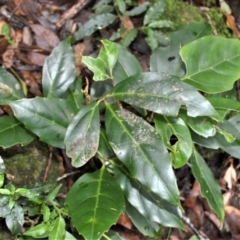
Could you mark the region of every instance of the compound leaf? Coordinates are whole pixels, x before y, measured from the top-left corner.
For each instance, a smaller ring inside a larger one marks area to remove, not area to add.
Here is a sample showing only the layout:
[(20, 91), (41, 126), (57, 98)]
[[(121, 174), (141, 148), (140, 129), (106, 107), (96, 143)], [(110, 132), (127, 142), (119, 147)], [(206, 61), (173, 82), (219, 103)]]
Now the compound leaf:
[(191, 158), (192, 169), (192, 173), (199, 183), (201, 188), (201, 193), (207, 200), (211, 208), (215, 211), (221, 222), (223, 225), (224, 217), (224, 207), (223, 200), (220, 187), (218, 183), (216, 181), (211, 170), (209, 168), (199, 153), (198, 153), (195, 149)]
[(208, 101), (193, 87), (181, 81), (179, 77), (165, 74), (149, 72), (149, 73), (136, 74), (136, 75), (130, 77), (116, 85), (111, 92), (110, 95), (118, 99), (135, 106), (144, 108), (151, 111), (161, 114), (171, 116), (177, 116), (181, 105), (186, 105), (188, 115), (193, 117), (200, 116), (209, 116), (218, 117), (218, 114)]
[(182, 80), (200, 90), (207, 93), (215, 93), (227, 91), (233, 88), (233, 84), (236, 80), (240, 78), (240, 42), (236, 39), (227, 39), (223, 37), (217, 36), (205, 36), (182, 47), (180, 51), (181, 56), (186, 65), (187, 71), (186, 76)]
[(168, 152), (162, 142), (160, 137), (153, 127), (141, 118), (126, 110), (122, 109), (117, 109), (107, 104), (106, 123), (106, 129), (109, 142), (119, 160), (123, 162), (129, 170), (130, 174), (140, 181), (147, 189), (151, 190), (159, 196), (175, 205), (179, 205), (179, 195), (175, 177), (171, 164)]
[(9, 116), (5, 116), (0, 118), (0, 146), (4, 148), (8, 148), (12, 146), (17, 144), (21, 144), (23, 146), (27, 145), (32, 141), (34, 140), (34, 136), (23, 127), (21, 122), (18, 121), (15, 117)]
[(28, 129), (34, 133), (39, 136), (40, 140), (49, 144), (55, 147), (61, 148), (65, 148), (63, 141), (67, 127), (72, 119), (73, 114), (66, 101), (62, 99), (52, 98), (50, 99), (37, 97), (33, 99), (24, 99), (12, 102), (10, 105), (14, 112), (14, 114), (25, 126)]
[(49, 98), (52, 97), (60, 97), (66, 92), (70, 85), (74, 82), (76, 75), (75, 62), (73, 54), (73, 50), (70, 43), (70, 38), (68, 38), (61, 42), (60, 42), (58, 46), (52, 51), (51, 55), (47, 57), (43, 67), (43, 76), (42, 80), (43, 90), (44, 96)]
[(105, 168), (101, 168), (101, 169), (93, 173), (85, 174), (76, 181), (70, 190), (67, 196), (66, 201), (69, 211), (69, 215), (74, 225), (78, 229), (79, 233), (83, 235), (85, 239), (89, 240), (94, 239), (100, 239), (103, 233), (107, 231), (111, 226), (117, 222), (119, 215), (125, 211), (125, 206), (124, 199), (121, 188), (115, 178), (109, 174)]
[(83, 165), (92, 157), (96, 154), (98, 147), (99, 143), (100, 127), (100, 123), (99, 108), (97, 103), (93, 103), (81, 109), (78, 114), (74, 118), (70, 125), (68, 127), (64, 141), (66, 146), (66, 152), (68, 156), (72, 158), (72, 165), (75, 167), (79, 167)]
[(95, 59), (91, 57), (87, 56), (83, 56), (82, 58), (82, 62), (94, 73), (93, 79), (96, 81), (102, 81), (108, 79), (112, 79), (112, 70), (114, 66), (116, 63), (118, 56), (118, 48), (116, 44), (108, 40), (104, 40), (100, 41), (102, 42), (104, 46), (101, 50), (97, 58)]

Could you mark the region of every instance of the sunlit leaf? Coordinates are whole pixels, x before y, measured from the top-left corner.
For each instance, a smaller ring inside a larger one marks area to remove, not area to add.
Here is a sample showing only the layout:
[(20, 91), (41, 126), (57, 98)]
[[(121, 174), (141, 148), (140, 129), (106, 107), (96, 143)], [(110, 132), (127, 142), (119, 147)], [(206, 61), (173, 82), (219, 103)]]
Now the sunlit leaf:
[(70, 38), (68, 38), (63, 41), (53, 50), (51, 54), (46, 60), (43, 67), (43, 79), (42, 77), (43, 92), (45, 97), (61, 97), (66, 91), (69, 87), (74, 81), (76, 76), (75, 62), (73, 54), (73, 50), (70, 43)]
[(109, 142), (118, 158), (125, 164), (132, 176), (139, 180), (146, 188), (152, 191), (162, 198), (176, 205), (179, 205), (179, 196), (174, 173), (171, 166), (169, 155), (161, 140), (161, 138), (152, 126), (142, 119), (129, 111), (122, 109), (116, 109), (107, 104), (106, 123), (106, 129)]
[(43, 223), (43, 222), (33, 227), (27, 231), (26, 232), (25, 231), (23, 235), (27, 236), (38, 237), (43, 235), (44, 234), (48, 232), (49, 228), (49, 227), (48, 223)]
[(107, 231), (110, 227), (112, 225), (116, 223), (118, 219), (120, 214), (124, 212), (125, 208), (124, 203), (124, 198), (120, 187), (118, 183), (114, 177), (109, 174), (105, 168), (101, 168), (101, 169), (93, 173), (85, 174), (76, 181), (70, 190), (67, 196), (66, 201), (69, 211), (69, 215), (71, 218), (72, 222), (77, 229), (79, 233), (83, 235), (85, 239), (100, 239), (103, 233)]
[(78, 114), (74, 118), (67, 130), (64, 142), (65, 142), (67, 155), (72, 158), (72, 165), (75, 167), (79, 167), (83, 165), (92, 157), (96, 154), (98, 148), (99, 142), (100, 127), (99, 123), (100, 119), (99, 112), (99, 108), (97, 103), (93, 103), (81, 109)]
[(100, 41), (102, 42), (104, 46), (101, 50), (97, 58), (95, 59), (91, 57), (87, 56), (83, 56), (82, 58), (82, 62), (94, 73), (93, 79), (96, 81), (102, 81), (108, 79), (112, 79), (112, 70), (114, 66), (116, 63), (118, 56), (118, 48), (116, 44), (108, 40), (104, 40)]
[(161, 114), (171, 116), (177, 116), (179, 110), (181, 105), (185, 105), (187, 109), (187, 114), (192, 117), (201, 116), (211, 116), (218, 117), (217, 113), (208, 101), (193, 87), (181, 81), (177, 76), (173, 76), (166, 74), (156, 73), (150, 72), (135, 75), (126, 79), (115, 86), (110, 94), (112, 96), (127, 103)]
[(239, 40), (235, 39), (227, 39), (223, 37), (219, 36), (207, 36), (192, 42), (182, 47), (180, 51), (181, 56), (186, 65), (187, 71), (186, 75), (183, 79), (183, 81), (206, 93), (214, 93), (223, 92), (229, 90), (233, 87), (233, 83), (240, 78), (240, 44)]
[(63, 148), (65, 147), (63, 142), (66, 130), (69, 124), (72, 119), (73, 114), (71, 110), (65, 100), (61, 99), (53, 98), (50, 99), (37, 97), (32, 99), (24, 99), (15, 101), (10, 104), (13, 110), (15, 115), (25, 126), (28, 129), (40, 137), (40, 140), (49, 144), (55, 147)]
[(52, 240), (64, 240), (65, 232), (66, 232), (65, 227), (65, 221), (63, 217), (59, 216), (56, 220), (54, 224), (53, 228), (49, 234), (49, 238), (47, 239)]
[(223, 200), (220, 187), (218, 183), (216, 181), (211, 170), (209, 168), (202, 157), (201, 156), (195, 149), (191, 158), (192, 172), (194, 176), (198, 181), (200, 185), (201, 189), (201, 193), (207, 200), (211, 208), (215, 211), (219, 218), (221, 222), (221, 224), (223, 224), (225, 212), (224, 214), (224, 207)]

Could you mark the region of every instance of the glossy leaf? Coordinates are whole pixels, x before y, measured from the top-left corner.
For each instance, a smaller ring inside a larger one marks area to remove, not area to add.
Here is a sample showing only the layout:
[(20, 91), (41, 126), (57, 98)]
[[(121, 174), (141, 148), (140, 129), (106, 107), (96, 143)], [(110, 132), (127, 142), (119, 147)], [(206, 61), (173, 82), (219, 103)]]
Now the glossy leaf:
[(22, 98), (25, 97), (25, 96), (18, 81), (14, 78), (14, 76), (9, 73), (6, 69), (0, 67), (0, 105), (7, 105), (9, 102), (17, 100)]
[[(123, 165), (115, 162), (113, 164), (115, 174), (119, 182), (122, 189), (127, 200), (132, 206), (135, 210), (139, 212), (139, 213), (145, 221), (142, 221), (143, 224), (147, 224), (151, 223), (149, 227), (153, 227), (155, 222), (162, 225), (170, 227), (175, 227), (179, 228), (184, 229), (181, 219), (181, 212), (179, 208), (166, 201), (159, 197), (160, 193), (156, 194), (151, 189), (147, 188), (141, 183), (137, 180), (136, 176), (129, 173)], [(148, 228), (148, 225), (143, 225), (142, 228)], [(170, 181), (168, 177), (166, 181)], [(139, 219), (138, 221), (139, 225), (140, 223)]]
[[(161, 136), (165, 145), (172, 153), (170, 154), (172, 159), (172, 163), (175, 168), (177, 168), (181, 167), (186, 164), (192, 154), (192, 141), (190, 132), (187, 126), (184, 121), (180, 118), (175, 118), (158, 115), (154, 117), (156, 129)], [(177, 140), (174, 139), (175, 142), (173, 146), (170, 142), (170, 138), (173, 136), (177, 138)]]
[(54, 224), (53, 228), (49, 234), (49, 238), (47, 239), (52, 240), (64, 240), (65, 232), (66, 232), (65, 227), (66, 226), (64, 218), (61, 216), (59, 216), (56, 220)]
[(132, 54), (123, 47), (119, 45), (118, 46), (118, 53), (119, 55), (115, 67), (114, 65), (113, 73), (114, 85), (124, 80), (128, 77), (136, 74), (140, 72), (142, 72), (142, 68), (140, 64), (134, 55)]
[(100, 41), (102, 42), (104, 46), (101, 50), (97, 58), (95, 59), (91, 57), (87, 56), (83, 56), (82, 58), (82, 62), (94, 73), (93, 79), (96, 81), (102, 81), (108, 79), (112, 79), (112, 70), (114, 66), (116, 63), (118, 56), (118, 48), (116, 44), (108, 40), (104, 40)]
[(149, 8), (146, 13), (144, 17), (144, 24), (143, 22), (144, 26), (145, 26), (155, 21), (156, 20), (158, 20), (161, 15), (164, 11), (166, 5), (165, 1), (158, 1), (151, 6)]
[(70, 42), (70, 38), (68, 38), (63, 41), (54, 49), (49, 57), (45, 61), (43, 68), (43, 76), (42, 80), (43, 90), (44, 96), (49, 98), (52, 97), (60, 97), (66, 92), (70, 85), (74, 82), (76, 75), (75, 62), (72, 48)]
[(180, 53), (181, 56), (186, 65), (187, 71), (186, 75), (183, 79), (183, 81), (206, 93), (214, 93), (223, 92), (229, 90), (233, 87), (233, 83), (240, 78), (240, 70), (238, 66), (240, 65), (240, 42), (236, 39), (228, 39), (218, 36), (206, 36), (191, 43), (181, 48)]
[(15, 115), (25, 126), (28, 129), (34, 133), (39, 136), (40, 140), (49, 144), (55, 147), (61, 148), (65, 147), (63, 142), (66, 130), (69, 124), (72, 119), (72, 113), (69, 108), (65, 100), (61, 99), (57, 99), (51, 98), (52, 99), (42, 98), (37, 97), (33, 99), (24, 99), (13, 102), (10, 104), (13, 110)]
[(220, 187), (218, 183), (216, 181), (214, 177), (212, 172), (207, 165), (204, 160), (199, 153), (198, 153), (195, 149), (191, 158), (192, 172), (192, 173), (199, 183), (201, 188), (201, 193), (207, 200), (209, 204), (209, 205), (215, 212), (219, 218), (221, 222), (221, 224), (223, 224), (224, 218), (224, 207), (223, 200)]
[(103, 233), (109, 229), (111, 225), (116, 223), (120, 214), (124, 212), (125, 208), (123, 195), (118, 183), (113, 176), (110, 175), (105, 168), (104, 168), (89, 174), (85, 174), (76, 181), (70, 190), (67, 196), (66, 201), (69, 211), (69, 215), (71, 218), (72, 222), (77, 229), (79, 233), (83, 235), (85, 239), (89, 240), (94, 239), (100, 239)]
[(100, 126), (99, 124), (100, 120), (98, 103), (93, 103), (83, 108), (79, 112), (74, 118), (67, 130), (64, 142), (66, 146), (66, 152), (68, 157), (72, 158), (72, 165), (75, 167), (79, 167), (83, 165), (92, 157), (96, 154), (98, 148), (99, 142)]
[(211, 105), (196, 89), (189, 85), (184, 83), (177, 76), (173, 76), (159, 73), (154, 73), (150, 72), (146, 73), (138, 74), (128, 78), (114, 87), (110, 95), (118, 99), (135, 106), (144, 108), (151, 111), (161, 114), (169, 116), (177, 116), (181, 105), (185, 105), (187, 109), (187, 114), (192, 117), (201, 116), (211, 116), (218, 117), (217, 113)]
[(113, 23), (117, 17), (117, 16), (110, 13), (104, 13), (106, 14), (101, 14), (94, 17), (87, 22), (82, 26), (80, 26), (78, 31), (74, 34), (74, 42), (82, 39), (87, 36), (89, 36), (93, 33), (99, 29), (105, 28), (106, 27)]
[(162, 198), (176, 205), (179, 205), (179, 196), (174, 173), (171, 166), (169, 155), (161, 140), (161, 138), (157, 133), (154, 128), (141, 118), (126, 110), (122, 109), (117, 109), (108, 105), (107, 106), (106, 120), (105, 121), (107, 134), (110, 144), (119, 160), (123, 162), (129, 170), (130, 174), (140, 181), (146, 188), (152, 191)]
[(4, 148), (8, 148), (17, 144), (22, 144), (20, 145), (25, 146), (27, 145), (32, 141), (34, 140), (34, 136), (23, 127), (21, 122), (20, 122), (15, 118), (11, 116), (0, 117), (0, 146)]

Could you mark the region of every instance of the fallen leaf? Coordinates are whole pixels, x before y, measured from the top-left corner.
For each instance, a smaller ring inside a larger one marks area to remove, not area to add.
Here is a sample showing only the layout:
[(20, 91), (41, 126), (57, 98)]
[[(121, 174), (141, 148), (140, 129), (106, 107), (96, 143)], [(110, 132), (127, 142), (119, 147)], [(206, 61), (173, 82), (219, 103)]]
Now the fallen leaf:
[(233, 166), (233, 161), (231, 161), (230, 165), (226, 171), (223, 178), (227, 184), (228, 189), (232, 189), (233, 185), (236, 181), (237, 179), (237, 175), (235, 170)]
[(229, 227), (231, 233), (235, 235), (236, 235), (240, 234), (240, 210), (232, 206), (225, 206), (225, 211), (226, 217), (225, 215), (225, 220)]
[(236, 37), (240, 38), (240, 32), (237, 27), (235, 22), (235, 18), (231, 15), (229, 15), (225, 14), (227, 18), (227, 25), (233, 32), (233, 33)]

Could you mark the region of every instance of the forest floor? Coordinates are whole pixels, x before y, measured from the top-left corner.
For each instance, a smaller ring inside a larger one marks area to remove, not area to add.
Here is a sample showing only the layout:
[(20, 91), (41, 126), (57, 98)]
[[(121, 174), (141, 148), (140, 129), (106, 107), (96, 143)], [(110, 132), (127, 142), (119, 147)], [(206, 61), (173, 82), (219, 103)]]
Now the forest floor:
[[(10, 1), (0, 0), (0, 28), (6, 23), (10, 30), (9, 36), (15, 44), (12, 46), (6, 36), (0, 36), (0, 54), (3, 68), (4, 67), (17, 78), (23, 80), (27, 87), (29, 97), (42, 96), (41, 80), (42, 76), (42, 68), (45, 60), (49, 55), (54, 47), (58, 45), (60, 41), (74, 34), (78, 28), (79, 24), (85, 24), (93, 12), (94, 1), (86, 0), (77, 1), (75, 0), (54, 0), (50, 1), (46, 0), (12, 0)], [(188, 166), (186, 166), (176, 171), (177, 181), (180, 191), (181, 198), (184, 208), (186, 217), (190, 220), (190, 224), (186, 224), (187, 228), (189, 229), (187, 233), (176, 229), (166, 230), (169, 239), (173, 240), (184, 239), (189, 239), (195, 230), (195, 234), (199, 234), (206, 237), (202, 239), (240, 239), (240, 207), (239, 176), (238, 172), (240, 167), (239, 160), (232, 158), (222, 151), (213, 151), (209, 152), (204, 152), (205, 159), (213, 172), (222, 189), (225, 205), (226, 219), (222, 229), (219, 220), (210, 208), (205, 200), (201, 197), (199, 185), (194, 179)], [(84, 55), (95, 55), (99, 50), (99, 40), (105, 38), (109, 38), (112, 29), (108, 28), (99, 30), (99, 31), (81, 41), (75, 44), (74, 49), (76, 56), (76, 65), (79, 74), (86, 74), (80, 58), (80, 53)], [(144, 40), (144, 35), (139, 35), (134, 43), (129, 46), (130, 51), (136, 55), (140, 62), (144, 71), (149, 71), (149, 59), (151, 51)], [(146, 239), (132, 224), (130, 220), (127, 216), (123, 216), (114, 228), (125, 239), (137, 240)], [(142, 22), (142, 15), (141, 17), (127, 20), (124, 23), (129, 26), (139, 26)], [(190, 1), (194, 3), (198, 11), (209, 8), (209, 6), (203, 3), (208, 1)], [(0, 106), (0, 116), (12, 115), (11, 108)], [(87, 166), (83, 169), (87, 171)], [(144, 0), (139, 1), (143, 4)], [(116, 24), (112, 27), (116, 28)]]

